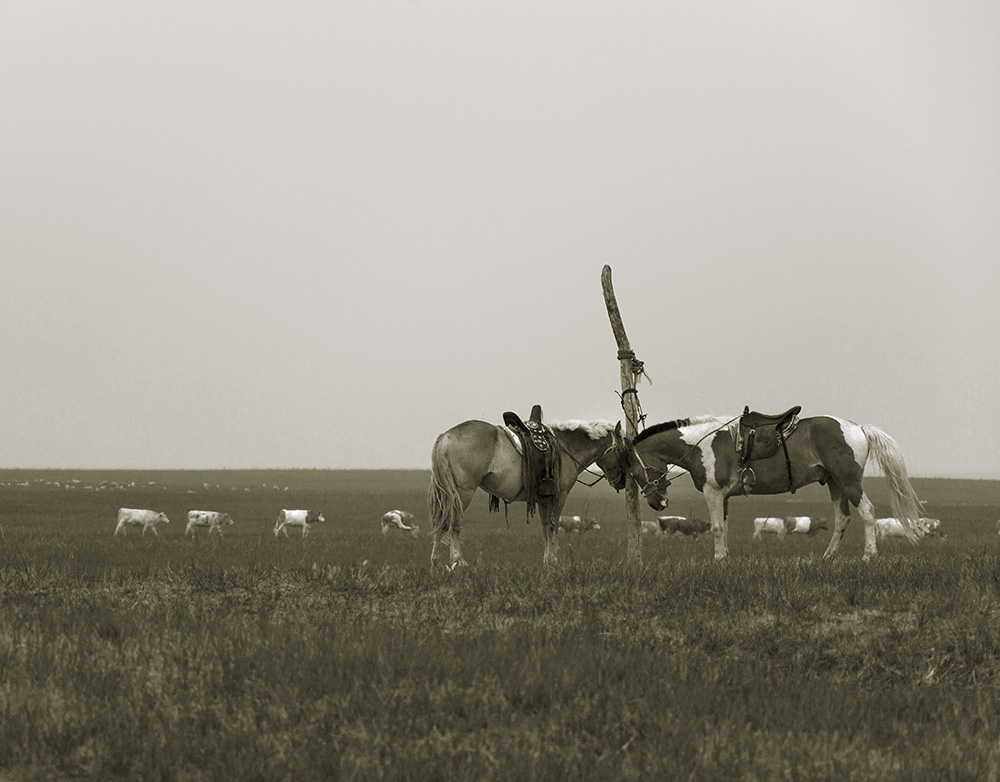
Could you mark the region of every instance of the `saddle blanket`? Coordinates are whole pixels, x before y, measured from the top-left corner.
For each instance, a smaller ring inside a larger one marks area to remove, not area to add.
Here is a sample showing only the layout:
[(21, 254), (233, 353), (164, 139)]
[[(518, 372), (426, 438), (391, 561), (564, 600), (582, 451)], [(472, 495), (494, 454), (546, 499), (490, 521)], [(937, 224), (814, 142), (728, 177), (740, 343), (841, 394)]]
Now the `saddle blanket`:
[(524, 453), (522, 443), (520, 438), (514, 430), (504, 425), (499, 427), (508, 435), (519, 455), (523, 457)]

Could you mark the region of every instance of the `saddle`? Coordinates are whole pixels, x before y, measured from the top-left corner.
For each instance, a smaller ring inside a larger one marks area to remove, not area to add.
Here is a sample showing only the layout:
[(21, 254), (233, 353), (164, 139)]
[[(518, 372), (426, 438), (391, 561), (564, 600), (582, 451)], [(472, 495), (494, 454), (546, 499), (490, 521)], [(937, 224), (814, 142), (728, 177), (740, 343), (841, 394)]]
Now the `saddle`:
[(557, 494), (557, 485), (555, 475), (559, 461), (559, 454), (551, 429), (542, 423), (542, 410), (540, 405), (534, 405), (528, 421), (524, 422), (515, 412), (508, 411), (503, 414), (504, 424), (518, 436), (522, 444), (522, 481), (527, 493), (528, 516), (533, 515), (538, 500), (553, 497)]
[(791, 464), (786, 442), (798, 425), (798, 414), (802, 407), (797, 405), (778, 415), (764, 414), (751, 410), (746, 406), (739, 420), (736, 445), (741, 467), (741, 479), (745, 493), (756, 481), (756, 476), (749, 462), (774, 457), (780, 445), (784, 453), (791, 494), (795, 492), (792, 476)]

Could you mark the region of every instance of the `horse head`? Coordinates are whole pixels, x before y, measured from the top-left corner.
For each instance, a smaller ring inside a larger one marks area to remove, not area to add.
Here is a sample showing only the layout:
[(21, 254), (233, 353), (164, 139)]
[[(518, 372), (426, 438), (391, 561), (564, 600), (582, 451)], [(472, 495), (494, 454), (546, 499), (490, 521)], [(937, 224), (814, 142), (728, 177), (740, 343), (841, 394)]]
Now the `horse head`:
[[(596, 461), (597, 466), (601, 469), (608, 482), (617, 492), (625, 487), (627, 475), (627, 457), (625, 453), (624, 440), (621, 435), (621, 424), (619, 421), (612, 435), (612, 443), (607, 449)], [(1000, 521), (997, 526), (1000, 528)]]
[(654, 510), (665, 510), (668, 505), (667, 488), (670, 484), (665, 471), (651, 479), (650, 474), (655, 471), (646, 464), (636, 449), (632, 441), (621, 433), (620, 421), (612, 434), (612, 444), (596, 462), (602, 470), (610, 485), (618, 491), (625, 487), (627, 476), (631, 475), (635, 480), (648, 504)]

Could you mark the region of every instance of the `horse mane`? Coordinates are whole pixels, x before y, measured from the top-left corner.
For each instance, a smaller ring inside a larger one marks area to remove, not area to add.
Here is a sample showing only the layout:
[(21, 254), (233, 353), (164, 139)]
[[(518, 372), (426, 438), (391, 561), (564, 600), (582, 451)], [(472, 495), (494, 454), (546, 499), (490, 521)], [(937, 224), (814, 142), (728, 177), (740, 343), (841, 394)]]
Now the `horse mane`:
[(587, 421), (576, 419), (565, 420), (567, 421), (555, 422), (548, 424), (552, 429), (569, 432), (570, 431), (576, 431), (584, 433), (592, 440), (599, 440), (611, 434), (615, 427), (615, 423), (607, 421)]
[(722, 416), (708, 415), (704, 415), (695, 417), (678, 419), (654, 425), (637, 434), (634, 440), (634, 445), (654, 435), (673, 430), (705, 423), (710, 423), (723, 425), (729, 422), (730, 418)]

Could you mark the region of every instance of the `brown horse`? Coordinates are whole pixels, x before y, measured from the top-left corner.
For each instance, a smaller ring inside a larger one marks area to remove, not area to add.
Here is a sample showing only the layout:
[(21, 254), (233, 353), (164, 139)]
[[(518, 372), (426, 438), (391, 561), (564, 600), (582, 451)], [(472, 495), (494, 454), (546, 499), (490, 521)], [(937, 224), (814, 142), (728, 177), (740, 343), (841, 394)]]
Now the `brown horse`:
[[(467, 564), (463, 557), (460, 535), (465, 512), (479, 488), (506, 502), (526, 502), (528, 493), (522, 478), (522, 458), (509, 431), (505, 427), (478, 420), (470, 420), (450, 428), (437, 438), (432, 450), (432, 479), (428, 496), (433, 542), (431, 556), (432, 567), (438, 563), (438, 545), (447, 535), (451, 557), (450, 568)], [(620, 470), (620, 451), (611, 452), (615, 425), (606, 421), (590, 422), (575, 420), (549, 424), (561, 456), (555, 476), (556, 491), (554, 496), (538, 498), (538, 508), (545, 546), (543, 560), (546, 564), (557, 562), (556, 525), (569, 493), (581, 473), (594, 462), (617, 478)]]
[[(752, 474), (741, 464), (736, 445), (738, 418), (704, 416), (672, 421), (650, 427), (617, 452), (621, 466), (638, 459), (644, 470), (632, 470), (651, 507), (659, 509), (666, 498), (668, 468), (676, 466), (690, 473), (696, 488), (705, 495), (713, 532), (716, 560), (728, 557), (727, 518), (729, 497), (738, 494), (781, 494), (815, 482), (827, 485), (833, 505), (834, 530), (824, 558), (834, 557), (851, 518), (850, 506), (857, 507), (865, 525), (864, 560), (877, 554), (874, 507), (861, 486), (867, 459), (873, 457), (887, 478), (893, 515), (903, 521), (907, 537), (914, 542), (918, 539), (921, 504), (909, 482), (903, 456), (895, 440), (875, 426), (859, 425), (837, 417), (819, 416), (800, 419), (796, 430), (787, 437), (788, 463), (781, 448), (770, 458), (752, 461)], [(618, 470), (615, 480), (623, 485), (622, 469)], [(649, 474), (659, 472), (654, 480)]]

